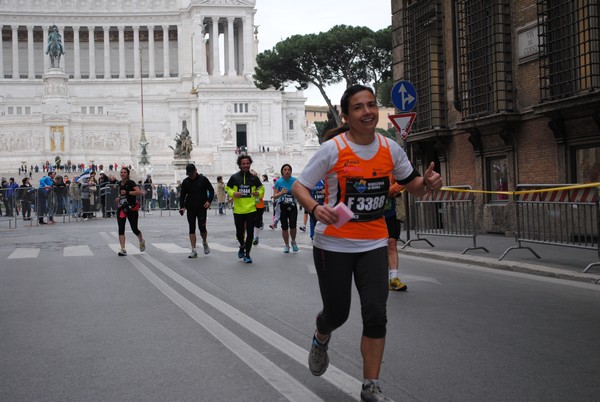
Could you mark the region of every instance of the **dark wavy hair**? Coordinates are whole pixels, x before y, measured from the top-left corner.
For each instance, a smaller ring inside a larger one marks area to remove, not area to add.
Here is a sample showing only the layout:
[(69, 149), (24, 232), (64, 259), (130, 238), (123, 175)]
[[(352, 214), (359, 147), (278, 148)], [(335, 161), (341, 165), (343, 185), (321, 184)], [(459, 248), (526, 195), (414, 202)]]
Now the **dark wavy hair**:
[(351, 86), (346, 89), (341, 98), (340, 104), (341, 108), (341, 112), (344, 114), (349, 114), (349, 102), (351, 97), (359, 92), (364, 91), (368, 91), (375, 96), (374, 90), (371, 88), (360, 84), (356, 84)]
[(290, 164), (288, 164), (286, 163), (281, 166), (280, 173), (283, 174), (283, 170), (285, 167), (289, 167), (290, 171), (290, 174), (293, 170)]
[(239, 168), (240, 167), (241, 169), (241, 161), (244, 159), (248, 159), (252, 165), (253, 161), (250, 155), (244, 154), (237, 156), (237, 160), (236, 162)]

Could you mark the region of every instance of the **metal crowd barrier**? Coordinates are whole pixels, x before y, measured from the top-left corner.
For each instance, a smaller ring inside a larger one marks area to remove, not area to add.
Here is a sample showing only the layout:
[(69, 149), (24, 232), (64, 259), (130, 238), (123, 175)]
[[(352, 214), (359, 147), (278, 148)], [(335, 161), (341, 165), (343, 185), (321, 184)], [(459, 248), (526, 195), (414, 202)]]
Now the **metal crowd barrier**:
[[(530, 247), (525, 246), (521, 243), (537, 243), (592, 250), (596, 250), (600, 259), (600, 221), (598, 188), (556, 189), (561, 187), (576, 186), (576, 184), (551, 184), (537, 185), (523, 184), (516, 187), (516, 191), (555, 189), (551, 191), (516, 194), (516, 223), (517, 227), (516, 240), (519, 245), (508, 248), (498, 260), (502, 260), (509, 251), (516, 249), (527, 249), (538, 258), (542, 258)], [(582, 272), (586, 273), (592, 266), (600, 265), (600, 261), (588, 265)]]
[(109, 184), (103, 184), (99, 186), (100, 205), (100, 209), (102, 213), (102, 217), (108, 218), (116, 215), (117, 211), (117, 203), (116, 199), (118, 196), (118, 184)]
[(0, 188), (0, 222), (8, 222), (10, 229), (14, 224), (16, 228), (17, 223), (18, 207), (16, 204), (16, 190), (11, 189), (7, 188)]
[[(477, 232), (476, 234), (474, 195), (470, 192), (459, 192), (439, 190), (429, 192), (420, 198), (416, 199), (414, 207), (415, 215), (414, 227), (417, 238), (408, 240), (402, 247), (402, 249), (417, 241), (426, 241), (431, 247), (435, 247), (425, 236), (443, 236), (472, 238), (473, 247), (464, 248), (462, 255), (468, 251), (480, 249), (489, 252), (485, 247), (478, 247), (476, 243)], [(464, 185), (460, 186), (450, 186), (445, 188), (465, 190), (472, 190), (471, 186)]]
[[(41, 194), (39, 188), (31, 187), (26, 191), (21, 188), (16, 188), (9, 198), (9, 189), (0, 188), (0, 224), (7, 222), (10, 228), (16, 227), (19, 220), (26, 218), (24, 225), (39, 225), (39, 220), (51, 217), (55, 220), (62, 218), (62, 223), (82, 220), (86, 217), (98, 217), (100, 213), (102, 217), (108, 218), (116, 216), (118, 209), (116, 199), (118, 195), (118, 184), (98, 185), (93, 193), (93, 199), (89, 204), (81, 199), (81, 189), (74, 194), (71, 188), (55, 188)], [(159, 183), (153, 185), (153, 194), (152, 199), (146, 200), (146, 191), (137, 198), (141, 206), (140, 215), (159, 210), (161, 216), (166, 215), (170, 216), (172, 211), (178, 212), (179, 208), (180, 183), (167, 184)], [(218, 202), (215, 196), (210, 208), (218, 214)], [(231, 206), (226, 202), (223, 209), (224, 214)], [(71, 182), (70, 186), (77, 186), (76, 182)], [(29, 211), (29, 214), (22, 215), (24, 211)]]

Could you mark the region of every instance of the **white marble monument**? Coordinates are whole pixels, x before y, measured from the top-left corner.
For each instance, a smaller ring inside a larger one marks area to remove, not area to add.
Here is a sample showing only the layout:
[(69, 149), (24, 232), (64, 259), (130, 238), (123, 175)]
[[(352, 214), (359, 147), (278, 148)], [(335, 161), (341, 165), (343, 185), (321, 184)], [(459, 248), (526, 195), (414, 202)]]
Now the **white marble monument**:
[[(58, 156), (64, 161), (88, 164), (91, 159), (97, 164), (131, 164), (138, 173), (140, 132), (143, 124), (155, 182), (171, 182), (176, 176), (172, 146), (182, 122), (186, 120), (193, 149), (190, 156), (202, 172), (214, 180), (217, 175), (227, 176), (237, 170), (235, 149), (244, 145), (255, 160), (254, 169), (260, 172), (279, 168), (284, 163), (292, 163), (295, 172), (300, 172), (315, 149), (314, 132), (307, 138), (303, 93), (256, 89), (252, 80), (259, 32), (254, 26), (255, 0), (152, 0), (129, 1), (93, 0), (2, 0), (0, 7), (0, 171), (16, 171), (23, 161), (28, 165), (39, 165)], [(65, 52), (53, 66), (46, 52), (53, 25), (57, 27)]]

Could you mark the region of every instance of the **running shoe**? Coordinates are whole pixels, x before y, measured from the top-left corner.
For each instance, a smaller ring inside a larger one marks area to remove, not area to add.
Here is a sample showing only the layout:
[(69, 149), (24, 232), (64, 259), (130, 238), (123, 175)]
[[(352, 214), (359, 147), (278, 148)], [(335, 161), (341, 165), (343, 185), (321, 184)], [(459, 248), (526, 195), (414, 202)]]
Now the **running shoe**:
[(198, 255), (196, 250), (193, 250), (189, 256), (187, 257), (191, 259), (192, 258), (198, 258)]
[(260, 237), (256, 236), (253, 241), (253, 245), (258, 245), (259, 243), (259, 238)]
[(298, 252), (299, 250), (299, 248), (297, 244), (295, 243), (297, 242), (292, 242), (291, 245), (292, 243), (292, 248), (293, 252)]
[(270, 224), (269, 227), (273, 230), (277, 227), (272, 224)]
[(145, 244), (145, 240), (141, 240), (139, 244), (139, 248), (140, 252), (144, 252), (146, 247)]
[(127, 256), (127, 251), (124, 249), (120, 249), (118, 253), (118, 256)]
[(241, 259), (244, 257), (244, 247), (240, 247), (238, 253), (238, 258)]
[(327, 369), (329, 364), (328, 349), (328, 345), (331, 335), (325, 343), (318, 341), (315, 334), (313, 338), (308, 360), (309, 368), (312, 374), (316, 376), (320, 376), (324, 374)]
[(389, 290), (398, 291), (406, 291), (407, 289), (407, 285), (402, 282), (398, 277), (392, 278), (394, 279), (389, 280)]
[(285, 253), (289, 253), (290, 251), (290, 247), (286, 245), (284, 248), (283, 252)]
[(210, 249), (208, 244), (207, 242), (203, 242), (203, 250), (204, 254), (208, 254), (210, 253)]
[(300, 231), (304, 232), (306, 231), (306, 227), (304, 226), (300, 226), (299, 229)]
[(249, 255), (245, 255), (243, 258), (243, 262), (246, 263), (251, 263), (253, 262), (251, 257)]
[(383, 395), (379, 384), (371, 381), (367, 380), (363, 383), (361, 393), (361, 401), (366, 402), (393, 402), (393, 400)]

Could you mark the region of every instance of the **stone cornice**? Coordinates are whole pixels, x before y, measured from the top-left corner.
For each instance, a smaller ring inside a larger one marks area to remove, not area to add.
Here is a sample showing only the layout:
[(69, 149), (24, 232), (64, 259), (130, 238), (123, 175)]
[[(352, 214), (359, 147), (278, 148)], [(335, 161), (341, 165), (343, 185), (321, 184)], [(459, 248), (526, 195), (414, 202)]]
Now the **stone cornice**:
[(57, 15), (68, 13), (74, 14), (83, 13), (115, 13), (145, 11), (149, 10), (179, 12), (178, 0), (35, 0), (3, 0), (0, 4), (0, 12), (28, 13), (32, 11), (38, 13), (43, 10), (41, 13)]
[(30, 21), (34, 22), (39, 20), (52, 19), (57, 22), (64, 21), (68, 25), (72, 25), (74, 19), (82, 18), (86, 20), (101, 18), (108, 18), (112, 20), (116, 18), (122, 18), (126, 21), (152, 17), (165, 18), (180, 18), (194, 8), (211, 7), (232, 7), (245, 9), (254, 7), (257, 1), (253, 0), (189, 0), (189, 2), (177, 0), (36, 0), (1, 0), (0, 5), (0, 13), (3, 21)]
[(256, 2), (255, 0), (192, 0), (191, 5), (206, 5), (227, 6), (255, 6)]
[(84, 15), (63, 15), (59, 16), (53, 15), (38, 15), (31, 14), (27, 15), (4, 15), (0, 16), (0, 25), (12, 25), (16, 24), (26, 26), (30, 25), (46, 27), (55, 24), (59, 27), (70, 26), (85, 27), (90, 25), (99, 26), (107, 25), (110, 26), (130, 26), (134, 25), (143, 26), (153, 25), (157, 26), (166, 25), (176, 25), (180, 23), (181, 19), (179, 14), (168, 15), (164, 14), (124, 15), (94, 14)]

